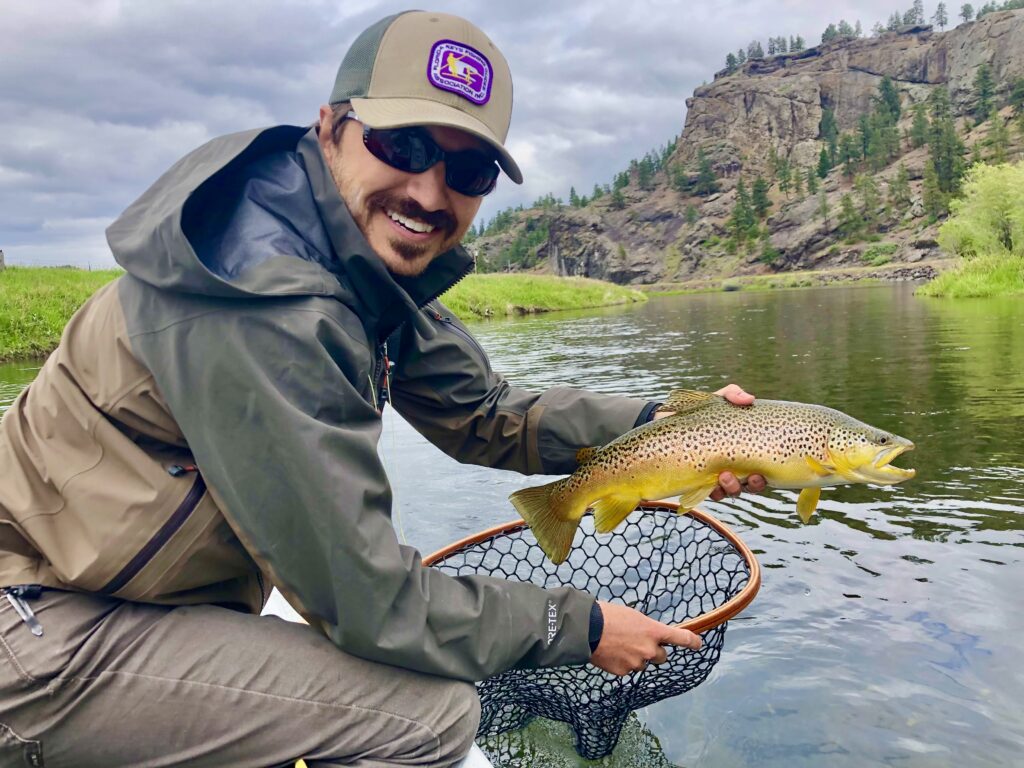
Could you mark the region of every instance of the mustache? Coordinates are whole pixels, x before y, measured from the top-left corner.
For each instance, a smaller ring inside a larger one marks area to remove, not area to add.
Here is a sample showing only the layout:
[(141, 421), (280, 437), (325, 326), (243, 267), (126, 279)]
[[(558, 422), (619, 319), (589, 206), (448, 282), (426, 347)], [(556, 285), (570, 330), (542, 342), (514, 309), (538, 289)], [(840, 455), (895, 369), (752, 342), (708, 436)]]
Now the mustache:
[(457, 224), (455, 217), (446, 210), (427, 211), (414, 201), (407, 198), (399, 198), (386, 193), (376, 193), (368, 201), (369, 206), (393, 211), (407, 218), (413, 218), (433, 226), (449, 237), (455, 231)]

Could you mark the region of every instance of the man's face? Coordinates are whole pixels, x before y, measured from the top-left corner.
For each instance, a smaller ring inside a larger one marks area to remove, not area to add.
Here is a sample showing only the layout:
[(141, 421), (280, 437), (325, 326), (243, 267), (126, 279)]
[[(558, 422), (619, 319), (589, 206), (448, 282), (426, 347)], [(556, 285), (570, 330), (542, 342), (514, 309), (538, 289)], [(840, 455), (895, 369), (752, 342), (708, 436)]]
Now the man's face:
[[(420, 274), (435, 257), (458, 244), (473, 221), (483, 198), (463, 195), (450, 189), (445, 182), (445, 165), (443, 161), (418, 174), (404, 172), (391, 167), (371, 154), (363, 144), (361, 123), (350, 119), (343, 122), (337, 144), (332, 138), (332, 113), (329, 106), (320, 108), (320, 144), (340, 194), (363, 235), (391, 272), (397, 275), (412, 276)], [(452, 128), (432, 126), (427, 129), (443, 150), (484, 149), (485, 143), (470, 134)]]

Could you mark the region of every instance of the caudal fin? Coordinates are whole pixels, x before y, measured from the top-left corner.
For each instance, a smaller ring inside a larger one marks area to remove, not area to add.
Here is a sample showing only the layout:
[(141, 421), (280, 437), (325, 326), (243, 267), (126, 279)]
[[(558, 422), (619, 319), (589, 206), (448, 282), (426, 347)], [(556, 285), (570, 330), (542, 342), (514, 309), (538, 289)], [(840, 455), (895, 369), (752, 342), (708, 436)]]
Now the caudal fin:
[(564, 482), (560, 480), (545, 485), (523, 489), (511, 494), (510, 499), (518, 512), (530, 527), (542, 549), (553, 563), (558, 564), (565, 560), (571, 547), (575, 533), (579, 525), (579, 519), (564, 519), (568, 510), (554, 509), (552, 503), (552, 494)]

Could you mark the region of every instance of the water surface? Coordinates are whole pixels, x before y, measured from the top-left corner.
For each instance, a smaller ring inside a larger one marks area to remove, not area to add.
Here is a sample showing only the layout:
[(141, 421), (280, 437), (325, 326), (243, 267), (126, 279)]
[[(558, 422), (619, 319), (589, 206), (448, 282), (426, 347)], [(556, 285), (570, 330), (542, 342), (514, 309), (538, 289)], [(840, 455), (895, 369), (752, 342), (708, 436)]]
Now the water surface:
[[(626, 744), (605, 765), (752, 766), (1014, 766), (1024, 762), (1024, 458), (1024, 302), (1012, 299), (955, 301), (918, 298), (904, 285), (668, 297), (632, 307), (477, 324), (473, 327), (496, 368), (517, 385), (535, 389), (562, 384), (639, 397), (662, 398), (671, 388), (714, 389), (734, 381), (761, 397), (823, 403), (915, 440), (918, 449), (896, 463), (918, 468), (918, 477), (899, 487), (825, 489), (817, 515), (808, 526), (800, 525), (792, 492), (771, 492), (705, 507), (737, 530), (758, 555), (765, 571), (761, 593), (743, 616), (730, 624), (721, 662), (703, 686), (638, 712), (642, 748)], [(515, 517), (507, 494), (544, 479), (456, 464), (389, 413), (380, 447), (395, 489), (396, 528), (425, 554), (467, 534)], [(575, 765), (554, 729), (540, 729), (537, 743), (507, 740), (499, 744), (503, 765)], [(0, 411), (31, 378), (36, 364), (0, 366)]]

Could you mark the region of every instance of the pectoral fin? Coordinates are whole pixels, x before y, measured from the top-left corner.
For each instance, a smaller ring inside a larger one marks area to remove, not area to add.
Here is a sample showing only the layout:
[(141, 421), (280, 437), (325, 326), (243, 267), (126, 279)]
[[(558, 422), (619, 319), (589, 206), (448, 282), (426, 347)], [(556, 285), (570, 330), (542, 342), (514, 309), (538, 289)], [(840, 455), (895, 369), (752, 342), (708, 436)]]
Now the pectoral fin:
[(799, 496), (797, 504), (797, 511), (803, 523), (808, 523), (815, 510), (820, 498), (821, 493), (820, 488), (815, 487), (803, 489)]
[(596, 532), (606, 533), (615, 529), (630, 513), (634, 511), (641, 500), (639, 497), (608, 496), (597, 500), (591, 505), (594, 511)]
[(680, 495), (679, 500), (680, 508), (679, 510), (680, 514), (684, 514), (708, 498), (708, 497), (717, 485), (717, 477), (712, 484), (692, 489)]
[(809, 455), (805, 455), (805, 459), (807, 463), (814, 472), (820, 476), (825, 477), (834, 473), (834, 468), (827, 467), (820, 461)]

